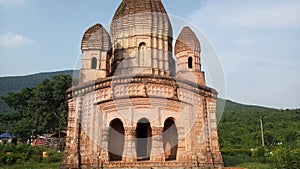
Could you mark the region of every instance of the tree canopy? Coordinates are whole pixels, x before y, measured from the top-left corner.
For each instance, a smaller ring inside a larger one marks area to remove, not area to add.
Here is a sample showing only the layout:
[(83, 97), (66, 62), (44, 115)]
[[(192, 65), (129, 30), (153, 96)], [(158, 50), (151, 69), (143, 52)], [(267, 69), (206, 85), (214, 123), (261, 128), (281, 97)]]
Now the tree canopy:
[(31, 130), (35, 130), (38, 134), (47, 133), (51, 133), (66, 128), (67, 124), (67, 118), (68, 108), (66, 96), (65, 91), (70, 87), (72, 83), (72, 79), (70, 75), (58, 75), (53, 77), (51, 80), (47, 79), (44, 80), (35, 87), (27, 88), (29, 87), (23, 89), (19, 92), (14, 92), (9, 93), (4, 97), (2, 99), (8, 106), (12, 108), (12, 112), (7, 114), (1, 114), (1, 123), (6, 123), (7, 128), (6, 129), (17, 135), (21, 140), (26, 140), (31, 134)]

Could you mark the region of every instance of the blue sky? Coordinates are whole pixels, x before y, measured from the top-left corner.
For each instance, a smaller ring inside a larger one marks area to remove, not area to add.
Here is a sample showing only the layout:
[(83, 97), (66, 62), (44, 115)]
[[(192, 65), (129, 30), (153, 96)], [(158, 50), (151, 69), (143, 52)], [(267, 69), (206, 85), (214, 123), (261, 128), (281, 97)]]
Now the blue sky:
[[(300, 4), (299, 0), (246, 0), (242, 1), (234, 0), (162, 0), (169, 14), (180, 17), (190, 22), (198, 28), (209, 38), (217, 51), (224, 70), (226, 82), (226, 98), (243, 103), (280, 108), (300, 108), (300, 102)], [(114, 13), (121, 0), (89, 0), (85, 1), (71, 0), (0, 0), (0, 76), (22, 75), (40, 72), (73, 69), (80, 54), (80, 42), (85, 29), (98, 22), (108, 26)]]

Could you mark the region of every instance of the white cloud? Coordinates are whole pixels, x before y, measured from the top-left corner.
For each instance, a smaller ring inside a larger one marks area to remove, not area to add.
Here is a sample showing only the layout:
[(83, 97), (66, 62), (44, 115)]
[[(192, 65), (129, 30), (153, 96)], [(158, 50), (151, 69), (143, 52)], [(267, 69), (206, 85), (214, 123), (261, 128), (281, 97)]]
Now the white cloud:
[(21, 35), (19, 35), (11, 33), (6, 33), (8, 34), (0, 35), (0, 46), (12, 48), (20, 47), (25, 45), (32, 44), (34, 41), (28, 38)]
[(0, 0), (0, 4), (1, 6), (4, 5), (2, 6), (11, 5), (20, 5), (26, 2), (28, 0)]

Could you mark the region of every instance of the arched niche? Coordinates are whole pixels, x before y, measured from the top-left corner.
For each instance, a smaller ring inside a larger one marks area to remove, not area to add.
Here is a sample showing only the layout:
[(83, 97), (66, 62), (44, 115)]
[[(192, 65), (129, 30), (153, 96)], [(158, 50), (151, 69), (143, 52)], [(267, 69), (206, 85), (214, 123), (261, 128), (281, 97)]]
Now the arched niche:
[(124, 129), (122, 121), (119, 119), (113, 119), (115, 120), (111, 121), (109, 129), (109, 140), (108, 145), (109, 157), (109, 161), (121, 161), (124, 147)]
[(138, 50), (138, 65), (141, 66), (146, 66), (147, 59), (146, 56), (147, 58), (146, 49), (146, 44), (143, 42), (142, 41), (139, 45)]
[(163, 145), (165, 157), (166, 162), (167, 161), (176, 160), (178, 145), (178, 135), (177, 128), (175, 122), (173, 118), (169, 118), (165, 120), (164, 125), (162, 139), (163, 137)]
[(137, 157), (138, 161), (146, 160), (150, 160), (151, 149), (152, 141), (152, 132), (150, 123), (148, 119), (144, 118), (142, 118), (137, 122), (136, 133), (136, 149)]

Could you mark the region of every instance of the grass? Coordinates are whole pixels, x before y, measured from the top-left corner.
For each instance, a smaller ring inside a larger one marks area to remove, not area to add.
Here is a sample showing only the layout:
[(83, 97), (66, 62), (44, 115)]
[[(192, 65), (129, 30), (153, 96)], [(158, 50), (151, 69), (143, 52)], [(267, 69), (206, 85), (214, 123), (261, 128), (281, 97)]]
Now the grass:
[(267, 164), (255, 163), (244, 163), (236, 165), (236, 167), (243, 167), (249, 169), (274, 169), (273, 167)]
[(57, 163), (32, 163), (20, 164), (10, 165), (0, 166), (0, 169), (58, 169), (60, 164), (60, 162), (55, 162)]

